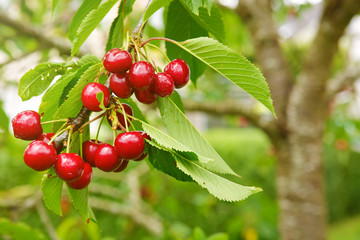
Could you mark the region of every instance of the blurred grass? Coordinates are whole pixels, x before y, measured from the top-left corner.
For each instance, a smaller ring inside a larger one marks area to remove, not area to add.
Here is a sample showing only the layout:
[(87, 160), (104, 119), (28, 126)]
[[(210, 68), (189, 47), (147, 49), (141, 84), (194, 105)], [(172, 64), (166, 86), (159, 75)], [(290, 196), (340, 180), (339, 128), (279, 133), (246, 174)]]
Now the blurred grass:
[(360, 238), (360, 216), (358, 216), (353, 218), (347, 219), (338, 223), (336, 223), (330, 226), (329, 233), (329, 240), (359, 240)]

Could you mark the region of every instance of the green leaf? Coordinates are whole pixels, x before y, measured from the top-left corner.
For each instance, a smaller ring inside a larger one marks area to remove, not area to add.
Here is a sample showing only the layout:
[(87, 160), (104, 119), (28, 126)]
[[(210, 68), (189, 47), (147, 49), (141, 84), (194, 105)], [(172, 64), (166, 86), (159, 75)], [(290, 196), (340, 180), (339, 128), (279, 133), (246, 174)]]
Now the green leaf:
[[(71, 139), (70, 152), (79, 154), (80, 156), (80, 135), (78, 131), (73, 133), (72, 134)], [(82, 139), (82, 143), (90, 138), (90, 130), (89, 126), (87, 126), (83, 128)]]
[(76, 37), (73, 41), (73, 46), (71, 50), (71, 56), (74, 56), (79, 50), (82, 45), (96, 27), (110, 10), (117, 2), (117, 0), (108, 0), (99, 6), (95, 9), (92, 10), (84, 19), (81, 23), (76, 33)]
[(199, 11), (198, 9), (203, 6), (203, 0), (181, 0), (184, 4), (185, 5), (191, 10), (194, 14), (199, 15)]
[(3, 239), (22, 240), (26, 239), (37, 240), (43, 240), (47, 239), (45, 237), (40, 231), (21, 222), (12, 222), (5, 218), (0, 218), (0, 236), (3, 237), (7, 237)]
[[(88, 68), (82, 75), (74, 87), (72, 88), (67, 96), (67, 98), (63, 104), (59, 107), (54, 115), (54, 119), (61, 119), (71, 117), (69, 118), (74, 117), (78, 114), (81, 109), (83, 105), (81, 99), (81, 94), (83, 89), (88, 83), (93, 82), (99, 71), (102, 65), (102, 63), (97, 63)], [(58, 126), (60, 124), (54, 124), (54, 126)]]
[(206, 234), (204, 232), (201, 228), (197, 227), (193, 230), (193, 232), (191, 240), (207, 240)]
[(86, 217), (84, 218), (89, 219), (96, 223), (96, 219), (88, 203), (88, 195), (89, 197), (88, 187), (85, 188), (80, 190), (73, 189), (67, 186), (67, 189), (71, 200), (75, 209), (79, 212), (81, 216)]
[(212, 10), (213, 6), (216, 6), (214, 5), (213, 4), (213, 0), (202, 0), (204, 1), (204, 5), (207, 9), (208, 10), (208, 14), (211, 15)]
[(200, 165), (212, 171), (223, 173), (237, 175), (233, 171), (220, 156), (212, 147), (201, 135), (184, 114), (171, 99), (167, 98), (158, 98), (158, 105), (163, 121), (170, 136), (177, 140), (181, 144), (188, 147), (192, 151), (196, 153), (199, 157), (200, 162), (202, 162), (199, 156), (203, 156), (208, 159), (211, 159), (212, 161), (205, 163), (200, 163)]
[[(178, 0), (174, 0), (170, 5), (167, 12), (167, 18), (165, 32), (165, 37), (178, 41), (183, 41), (187, 39), (203, 36), (208, 36), (208, 32), (200, 25), (193, 18), (190, 14)], [(179, 58), (185, 60), (188, 64), (191, 70), (191, 74), (190, 78), (193, 83), (196, 84), (196, 80), (202, 75), (206, 68), (206, 65), (190, 54), (182, 49), (166, 41), (166, 52), (170, 59), (174, 59)]]
[(8, 132), (9, 123), (9, 119), (5, 112), (3, 108), (3, 103), (0, 99), (0, 129), (5, 130), (3, 131)]
[(199, 165), (197, 162), (191, 161), (181, 156), (177, 155), (176, 158), (178, 168), (190, 176), (202, 187), (207, 189), (210, 193), (216, 197), (221, 200), (228, 201), (238, 201), (242, 200), (255, 193), (262, 191), (260, 188), (254, 187), (243, 186), (238, 184), (219, 176)]
[[(142, 120), (143, 122), (147, 123), (147, 121), (145, 117), (142, 112), (134, 101), (130, 98), (126, 99), (121, 99), (120, 102), (128, 104), (132, 108), (133, 112), (133, 116), (137, 118), (138, 119)], [(142, 130), (142, 124), (137, 121), (133, 121), (131, 122), (137, 130)]]
[(174, 157), (170, 152), (151, 146), (148, 151), (149, 158), (148, 158), (153, 167), (171, 176), (180, 181), (193, 181), (192, 178), (185, 174), (180, 170), (176, 167), (176, 163)]
[(77, 31), (80, 25), (86, 16), (94, 9), (98, 7), (101, 2), (101, 0), (83, 0), (83, 3), (73, 17), (71, 21), (69, 26), (68, 35), (69, 39), (73, 42), (75, 40)]
[(60, 0), (52, 0), (52, 14), (53, 14), (56, 7), (59, 1)]
[(178, 108), (181, 112), (185, 113), (185, 110), (184, 105), (182, 101), (182, 99), (178, 92), (176, 91), (174, 91), (169, 97), (172, 101)]
[(18, 94), (22, 99), (22, 101), (28, 100), (35, 96), (37, 96), (47, 89), (47, 88), (51, 83), (55, 76), (61, 75), (65, 72), (66, 68), (64, 64), (48, 63), (44, 63), (38, 65), (34, 68), (25, 73), (19, 81)]
[(221, 42), (224, 42), (225, 38), (225, 33), (224, 24), (222, 19), (222, 15), (220, 11), (217, 7), (216, 5), (211, 8), (211, 13), (208, 12), (207, 9), (203, 7), (199, 8), (199, 16), (193, 15), (192, 16), (196, 21), (217, 39)]
[(106, 51), (107, 53), (110, 49), (117, 48), (121, 48), (123, 44), (123, 34), (124, 28), (123, 26), (124, 18), (120, 11), (119, 14), (114, 20), (112, 23), (109, 34), (109, 37), (106, 46)]
[[(45, 93), (43, 96), (41, 103), (39, 107), (39, 115), (43, 114), (42, 118), (42, 122), (48, 121), (52, 120), (54, 115), (61, 103), (60, 104), (60, 99), (63, 93), (64, 89), (74, 77), (76, 72), (72, 71), (73, 72), (68, 72), (60, 78), (51, 86), (49, 88)], [(52, 128), (52, 124), (46, 124), (42, 126), (45, 133), (46, 132), (50, 132)]]
[(148, 7), (145, 12), (143, 19), (144, 22), (150, 18), (153, 14), (161, 8), (166, 6), (172, 2), (172, 0), (153, 0)]
[(124, 1), (121, 1), (121, 8), (125, 2), (124, 9), (124, 14), (123, 12), (124, 16), (125, 16), (129, 15), (132, 11), (134, 9), (132, 9), (134, 4), (136, 0), (128, 0)]
[(251, 63), (242, 55), (233, 51), (226, 46), (213, 39), (201, 37), (200, 38), (190, 39), (180, 43), (175, 43), (186, 51), (229, 80), (246, 91), (265, 106), (276, 116), (274, 110), (270, 93), (269, 88), (265, 79), (260, 70)]
[(61, 201), (61, 200), (63, 181), (59, 178), (56, 175), (53, 168), (51, 168), (48, 172), (48, 173), (43, 176), (41, 183), (41, 188), (43, 195), (43, 199), (46, 206), (49, 209), (55, 213), (61, 216), (62, 216)]
[(89, 54), (87, 54), (82, 57), (77, 62), (78, 65), (81, 66), (85, 65), (89, 63), (93, 63), (100, 62), (99, 58), (97, 56)]

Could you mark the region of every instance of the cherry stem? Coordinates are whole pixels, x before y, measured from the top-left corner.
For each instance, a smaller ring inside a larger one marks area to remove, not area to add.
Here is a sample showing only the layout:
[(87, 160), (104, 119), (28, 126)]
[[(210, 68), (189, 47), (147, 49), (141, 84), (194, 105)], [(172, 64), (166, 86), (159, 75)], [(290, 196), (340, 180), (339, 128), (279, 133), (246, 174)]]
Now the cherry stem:
[(178, 45), (178, 42), (174, 40), (168, 38), (160, 37), (152, 37), (154, 38), (150, 38), (140, 44), (140, 48), (141, 48), (147, 44), (149, 42), (155, 40), (162, 40), (170, 42), (175, 44)]
[(48, 145), (52, 145), (51, 144), (56, 138), (57, 137), (63, 133), (63, 132), (67, 131), (70, 127), (70, 126), (62, 130), (59, 130), (51, 139), (48, 143)]
[(73, 131), (71, 126), (70, 125), (69, 133), (68, 133), (67, 148), (66, 153), (69, 153), (70, 151), (70, 146), (72, 131)]
[(79, 140), (80, 147), (79, 145), (80, 149), (80, 155), (82, 159), (83, 157), (83, 152), (82, 148), (83, 138), (83, 132), (81, 132), (83, 131), (79, 132), (79, 136), (80, 142)]
[(106, 111), (96, 117), (87, 122), (81, 126), (78, 130), (79, 131), (88, 125), (92, 122), (93, 122), (97, 120), (106, 115)]
[(70, 120), (68, 119), (61, 119), (57, 120), (53, 120), (49, 121), (41, 122), (41, 124), (45, 124), (59, 122), (67, 122)]
[(115, 140), (117, 136), (117, 130), (115, 129), (113, 129), (113, 146), (115, 144)]
[(100, 130), (102, 124), (104, 119), (106, 116), (104, 115), (99, 124), (99, 126), (96, 134), (95, 143), (99, 142), (98, 141), (98, 138)]
[(123, 115), (125, 124), (126, 132), (128, 132), (128, 124), (126, 116), (127, 115), (125, 110), (122, 104), (120, 104), (122, 112), (123, 112), (122, 115)]
[(146, 48), (143, 48), (146, 56), (147, 61), (150, 62), (150, 60), (156, 72), (158, 72), (158, 69), (153, 59), (150, 57)]
[(148, 43), (147, 46), (150, 46), (158, 50), (165, 58), (168, 62), (172, 62), (170, 60), (163, 50), (159, 47), (155, 45)]

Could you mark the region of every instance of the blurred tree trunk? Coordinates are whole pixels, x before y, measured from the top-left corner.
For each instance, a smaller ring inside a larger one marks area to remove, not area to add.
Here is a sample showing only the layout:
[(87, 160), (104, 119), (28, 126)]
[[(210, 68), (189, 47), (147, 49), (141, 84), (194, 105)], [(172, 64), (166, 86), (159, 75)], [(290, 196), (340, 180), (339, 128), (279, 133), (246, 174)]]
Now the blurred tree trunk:
[(277, 28), (273, 20), (271, 5), (271, 1), (265, 0), (240, 0), (236, 11), (248, 27), (252, 36), (256, 52), (256, 58), (269, 84), (278, 118), (277, 125), (277, 131), (266, 131), (276, 147), (278, 160), (277, 175), (278, 202), (280, 211), (279, 220), (279, 229), (282, 240), (326, 240), (327, 218), (327, 211), (324, 193), (323, 172), (323, 148), (322, 143), (329, 96), (327, 94), (331, 64), (334, 56), (338, 50), (338, 41), (352, 18), (360, 10), (360, 0), (328, 0), (323, 2), (323, 12), (318, 31), (313, 42), (308, 50), (302, 66), (302, 70), (296, 79), (293, 79), (278, 40)]

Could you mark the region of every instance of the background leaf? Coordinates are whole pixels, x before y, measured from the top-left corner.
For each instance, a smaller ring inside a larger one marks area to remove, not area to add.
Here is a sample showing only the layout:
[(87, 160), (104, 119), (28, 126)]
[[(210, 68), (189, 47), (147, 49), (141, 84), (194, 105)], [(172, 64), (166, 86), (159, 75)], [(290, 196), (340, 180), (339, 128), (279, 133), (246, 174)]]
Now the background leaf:
[(9, 119), (5, 112), (3, 108), (3, 103), (0, 99), (0, 129), (5, 130), (3, 131), (8, 132), (9, 124)]
[(19, 82), (18, 90), (18, 94), (21, 98), (23, 102), (32, 98), (32, 97), (40, 95), (44, 91), (45, 91), (52, 81), (56, 75), (60, 75), (65, 72), (66, 68), (64, 64), (48, 63), (44, 63), (38, 65), (23, 75)]
[(44, 240), (46, 239), (44, 235), (39, 231), (38, 230), (23, 223), (19, 222), (12, 222), (5, 218), (0, 218), (0, 236), (5, 236), (7, 237), (3, 239), (22, 240), (26, 239), (37, 240)]
[(208, 12), (206, 8), (203, 7), (199, 8), (199, 16), (193, 15), (192, 16), (198, 23), (210, 33), (217, 39), (221, 42), (225, 42), (225, 33), (224, 24), (222, 19), (222, 15), (220, 11), (216, 5), (214, 5), (211, 9), (211, 13)]
[[(187, 39), (194, 38), (202, 36), (208, 36), (208, 32), (193, 19), (190, 14), (183, 6), (178, 0), (174, 0), (169, 6), (167, 13), (166, 20), (165, 37), (178, 41), (183, 41)], [(170, 59), (171, 60), (178, 58), (185, 60), (188, 64), (191, 70), (190, 80), (196, 85), (196, 80), (202, 75), (206, 68), (206, 65), (190, 54), (177, 46), (170, 43), (166, 42), (166, 52)]]
[(98, 7), (101, 2), (101, 0), (83, 0), (83, 2), (82, 4), (73, 17), (71, 21), (69, 26), (68, 35), (69, 39), (73, 42), (75, 40), (77, 31), (81, 23), (88, 14), (94, 9)]
[(59, 1), (60, 0), (52, 0), (52, 14), (53, 14), (56, 7)]
[(265, 79), (260, 70), (251, 63), (242, 55), (231, 50), (231, 49), (215, 40), (210, 38), (200, 37), (201, 38), (190, 39), (176, 45), (181, 46), (181, 47), (211, 68), (247, 92), (263, 104), (275, 115), (269, 88)]
[(46, 206), (49, 209), (55, 213), (61, 216), (62, 216), (61, 201), (61, 200), (63, 181), (59, 178), (56, 175), (53, 168), (51, 168), (48, 172), (48, 173), (43, 176), (41, 183), (41, 190), (43, 194), (43, 199)]
[(212, 147), (201, 135), (198, 131), (186, 117), (184, 114), (176, 105), (171, 99), (165, 98), (158, 98), (158, 105), (161, 115), (163, 121), (170, 136), (172, 137), (185, 146), (186, 146), (194, 152), (199, 156), (199, 160), (201, 161), (200, 155), (204, 157), (213, 160), (205, 163), (200, 163), (200, 165), (212, 171), (236, 175), (233, 171), (220, 156)]
[(88, 37), (101, 21), (110, 10), (117, 2), (116, 0), (108, 0), (102, 4), (97, 8), (92, 10), (84, 19), (81, 23), (76, 33), (76, 37), (73, 41), (73, 46), (71, 50), (71, 55), (74, 56), (79, 50), (82, 45)]
[(161, 8), (166, 6), (172, 2), (172, 0), (153, 0), (148, 7), (145, 12), (143, 19), (144, 22), (150, 18), (153, 14)]
[(197, 15), (199, 14), (199, 10), (198, 10), (202, 5), (203, 7), (203, 0), (181, 0), (184, 4), (185, 5), (195, 14)]

